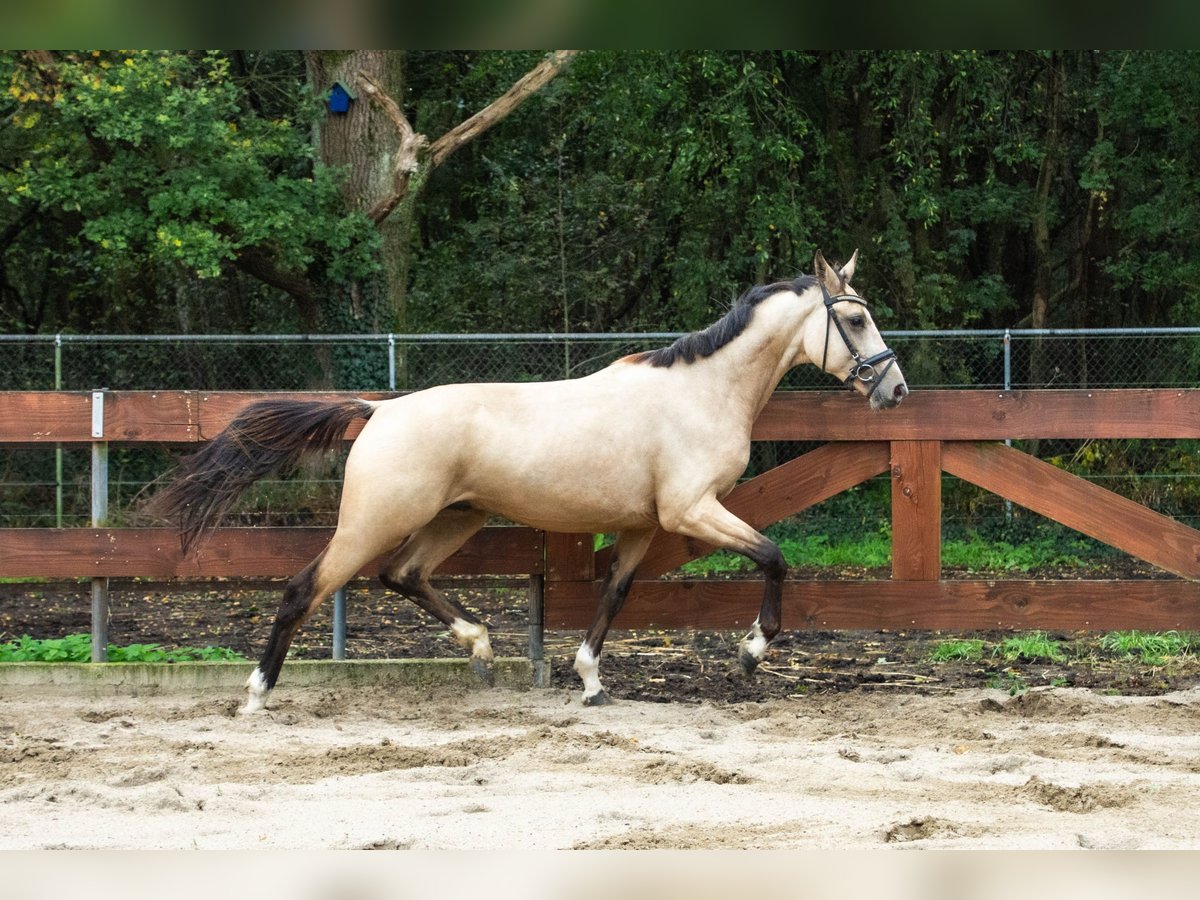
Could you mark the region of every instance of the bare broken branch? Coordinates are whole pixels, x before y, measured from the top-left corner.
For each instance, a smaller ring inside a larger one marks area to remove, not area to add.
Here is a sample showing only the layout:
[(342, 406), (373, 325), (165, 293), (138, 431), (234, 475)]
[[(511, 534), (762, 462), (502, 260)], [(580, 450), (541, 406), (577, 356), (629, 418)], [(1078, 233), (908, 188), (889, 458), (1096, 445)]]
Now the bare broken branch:
[(449, 155), (505, 118), (531, 96), (536, 93), (562, 71), (579, 54), (578, 50), (559, 50), (549, 56), (519, 80), (504, 94), (484, 109), (469, 118), (436, 140), (430, 147), (430, 159), (434, 167), (440, 165)]
[(400, 137), (400, 146), (395, 167), (395, 172), (415, 172), (418, 166), (418, 157), (421, 150), (429, 143), (424, 135), (415, 133), (411, 125), (394, 99), (370, 76), (361, 70), (357, 75), (363, 90), (372, 100), (376, 102), (396, 127)]
[(407, 194), (412, 176), (417, 173), (424, 162), (430, 169), (436, 168), (452, 153), (501, 121), (561, 72), (580, 51), (574, 50), (559, 50), (548, 56), (519, 80), (502, 96), (430, 144), (425, 136), (415, 132), (396, 101), (386, 93), (378, 83), (364, 73), (358, 72), (358, 78), (368, 96), (377, 103), (397, 128), (400, 138), (394, 169), (395, 179), (392, 193), (379, 201), (368, 211), (368, 216), (378, 225), (398, 206)]

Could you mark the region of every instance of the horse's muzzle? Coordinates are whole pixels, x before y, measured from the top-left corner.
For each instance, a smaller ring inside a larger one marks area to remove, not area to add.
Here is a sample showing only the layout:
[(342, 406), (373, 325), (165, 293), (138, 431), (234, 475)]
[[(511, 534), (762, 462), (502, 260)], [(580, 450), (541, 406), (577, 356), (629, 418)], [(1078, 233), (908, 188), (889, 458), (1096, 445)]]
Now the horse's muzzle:
[(890, 390), (877, 390), (870, 394), (870, 404), (873, 410), (895, 408), (910, 393), (905, 382), (901, 381)]

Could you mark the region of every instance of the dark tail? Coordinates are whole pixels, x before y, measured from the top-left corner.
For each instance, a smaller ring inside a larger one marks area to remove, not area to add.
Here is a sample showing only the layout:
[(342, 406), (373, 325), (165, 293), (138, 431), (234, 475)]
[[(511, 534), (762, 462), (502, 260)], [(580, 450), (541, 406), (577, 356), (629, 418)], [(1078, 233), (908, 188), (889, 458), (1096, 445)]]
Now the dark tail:
[(338, 447), (349, 424), (356, 418), (369, 418), (374, 407), (360, 399), (327, 401), (265, 400), (248, 405), (219, 435), (194, 454), (182, 460), (167, 487), (152, 498), (146, 511), (167, 518), (178, 518), (182, 548), (186, 555), (199, 538), (215, 527), (234, 502), (251, 484), (272, 473), (288, 474), (295, 471), (304, 456)]

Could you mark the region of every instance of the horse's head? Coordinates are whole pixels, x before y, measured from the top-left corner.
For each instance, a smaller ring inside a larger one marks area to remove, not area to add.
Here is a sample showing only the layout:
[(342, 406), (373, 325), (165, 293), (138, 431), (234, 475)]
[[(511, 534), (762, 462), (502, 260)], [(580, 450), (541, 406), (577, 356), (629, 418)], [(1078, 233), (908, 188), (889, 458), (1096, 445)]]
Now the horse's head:
[(873, 409), (895, 407), (909, 392), (894, 352), (887, 347), (864, 301), (850, 284), (856, 267), (858, 252), (856, 249), (849, 261), (839, 269), (826, 262), (820, 251), (816, 253), (814, 263), (816, 279), (823, 301), (808, 318), (805, 339), (806, 353), (813, 362), (820, 360), (820, 367), (868, 399)]

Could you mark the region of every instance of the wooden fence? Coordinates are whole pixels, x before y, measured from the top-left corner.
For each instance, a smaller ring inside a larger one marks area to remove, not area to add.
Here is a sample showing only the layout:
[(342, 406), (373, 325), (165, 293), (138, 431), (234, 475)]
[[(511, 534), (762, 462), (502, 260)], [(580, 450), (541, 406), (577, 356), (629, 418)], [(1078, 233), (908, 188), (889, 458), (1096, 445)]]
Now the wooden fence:
[[(784, 628), (913, 628), (1200, 629), (1200, 532), (1001, 443), (1006, 439), (1200, 438), (1200, 390), (916, 391), (896, 410), (872, 413), (861, 398), (842, 391), (777, 393), (754, 428), (754, 440), (825, 441), (819, 448), (743, 483), (726, 500), (727, 507), (759, 529), (879, 475), (890, 471), (893, 560), (890, 580), (789, 580), (784, 590)], [(317, 554), (331, 532), (323, 528), (221, 528), (189, 559), (181, 555), (177, 538), (168, 528), (96, 528), (0, 530), (0, 577), (147, 577), (172, 578), (291, 576)], [(941, 569), (941, 476), (945, 471), (1161, 568), (1175, 577), (1135, 580), (944, 580)], [(247, 402), (272, 394), (167, 392), (17, 392), (0, 394), (0, 445), (92, 444), (94, 453), (110, 444), (188, 444), (213, 438)], [(485, 528), (439, 570), (438, 575), (529, 575), (533, 629), (561, 629), (586, 627), (594, 613), (598, 574), (606, 571), (609, 550), (593, 551), (592, 535), (546, 534), (526, 528)], [(743, 628), (754, 620), (761, 597), (760, 580), (663, 580), (659, 577), (712, 549), (694, 541), (659, 532), (637, 574), (618, 627)], [(335, 394), (287, 394), (308, 399)], [(95, 491), (107, 495), (107, 485), (95, 481)]]

